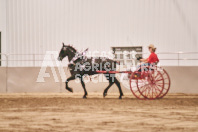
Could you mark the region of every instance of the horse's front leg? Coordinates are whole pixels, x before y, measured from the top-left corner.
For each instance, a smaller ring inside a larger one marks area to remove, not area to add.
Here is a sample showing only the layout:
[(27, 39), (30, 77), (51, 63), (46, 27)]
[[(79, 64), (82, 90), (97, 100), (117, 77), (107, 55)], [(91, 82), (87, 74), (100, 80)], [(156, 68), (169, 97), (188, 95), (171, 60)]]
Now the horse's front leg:
[(65, 83), (66, 83), (66, 89), (71, 92), (73, 92), (73, 89), (69, 87), (68, 88), (68, 84), (70, 80), (74, 80), (75, 78), (75, 76), (73, 75), (67, 79)]

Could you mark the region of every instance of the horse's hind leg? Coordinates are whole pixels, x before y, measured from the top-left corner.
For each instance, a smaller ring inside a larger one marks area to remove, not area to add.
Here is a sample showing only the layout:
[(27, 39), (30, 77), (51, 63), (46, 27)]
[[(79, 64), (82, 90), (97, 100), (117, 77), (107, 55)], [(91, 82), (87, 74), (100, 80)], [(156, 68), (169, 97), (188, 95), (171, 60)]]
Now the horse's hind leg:
[(107, 95), (108, 89), (112, 86), (114, 82), (112, 82), (112, 79), (107, 79), (109, 80), (109, 84), (106, 89), (105, 89), (103, 93), (103, 97), (105, 97)]
[(84, 96), (83, 97), (84, 99), (88, 97), (85, 96), (87, 96), (87, 92), (85, 87), (85, 83), (84, 82), (83, 77), (80, 78), (82, 86), (84, 90)]
[[(109, 82), (109, 86), (108, 84), (107, 89), (106, 87), (103, 93), (103, 97), (107, 96), (108, 89), (114, 84), (113, 78), (111, 77), (114, 77), (115, 74), (104, 74), (104, 75)], [(113, 75), (114, 76), (112, 76), (112, 75)]]
[(73, 92), (73, 89), (69, 87), (68, 88), (68, 83), (70, 80), (74, 80), (75, 78), (74, 74), (73, 76), (69, 77), (66, 81), (66, 89), (71, 92)]
[(114, 77), (114, 81), (118, 88), (120, 93), (119, 99), (122, 99), (123, 93), (121, 88), (120, 83), (117, 79), (118, 78)]

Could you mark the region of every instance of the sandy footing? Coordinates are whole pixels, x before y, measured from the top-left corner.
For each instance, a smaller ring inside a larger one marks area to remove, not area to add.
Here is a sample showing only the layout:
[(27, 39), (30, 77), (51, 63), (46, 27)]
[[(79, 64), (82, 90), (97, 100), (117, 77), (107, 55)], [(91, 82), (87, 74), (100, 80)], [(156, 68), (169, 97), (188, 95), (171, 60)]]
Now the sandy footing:
[(189, 132), (198, 131), (198, 95), (194, 94), (189, 95), (187, 94), (168, 94), (165, 98), (158, 100), (139, 100), (135, 98), (130, 94), (125, 95), (122, 100), (118, 100), (118, 94), (109, 94), (106, 99), (102, 97), (102, 93), (89, 93), (88, 99), (82, 99), (83, 93), (76, 93), (72, 94), (68, 93), (50, 93), (46, 94), (36, 93), (31, 93), (27, 94), (21, 93), (19, 94), (12, 93), (8, 94), (0, 94), (0, 131), (6, 132), (7, 131), (26, 131), (30, 132), (43, 131), (97, 131), (129, 131), (127, 132), (136, 131), (145, 131), (149, 132), (168, 131), (187, 131)]

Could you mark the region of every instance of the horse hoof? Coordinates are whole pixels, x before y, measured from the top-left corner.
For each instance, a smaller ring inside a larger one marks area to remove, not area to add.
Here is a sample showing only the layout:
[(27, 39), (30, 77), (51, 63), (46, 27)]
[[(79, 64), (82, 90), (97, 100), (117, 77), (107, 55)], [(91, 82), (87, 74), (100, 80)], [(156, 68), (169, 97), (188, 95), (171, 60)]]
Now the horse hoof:
[(71, 88), (66, 88), (68, 91), (73, 93), (73, 89)]
[(83, 96), (83, 99), (87, 99), (87, 97), (85, 96)]
[(107, 97), (107, 93), (103, 93), (103, 94), (104, 99), (106, 95)]
[(119, 96), (119, 99), (122, 99), (122, 96)]

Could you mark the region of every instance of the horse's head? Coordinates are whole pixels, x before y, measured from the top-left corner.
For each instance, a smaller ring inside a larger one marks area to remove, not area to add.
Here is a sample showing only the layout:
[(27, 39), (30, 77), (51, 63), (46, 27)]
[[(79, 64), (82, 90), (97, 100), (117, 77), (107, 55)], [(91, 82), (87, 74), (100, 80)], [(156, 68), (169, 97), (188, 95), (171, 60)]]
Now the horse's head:
[(76, 51), (72, 46), (66, 45), (63, 43), (62, 42), (62, 47), (59, 54), (58, 60), (61, 61), (67, 56), (71, 56), (71, 57), (75, 55)]
[(61, 61), (62, 61), (64, 57), (68, 56), (68, 52), (69, 52), (67, 47), (68, 46), (64, 45), (64, 43), (62, 43), (62, 47), (59, 53), (59, 55), (58, 60)]

